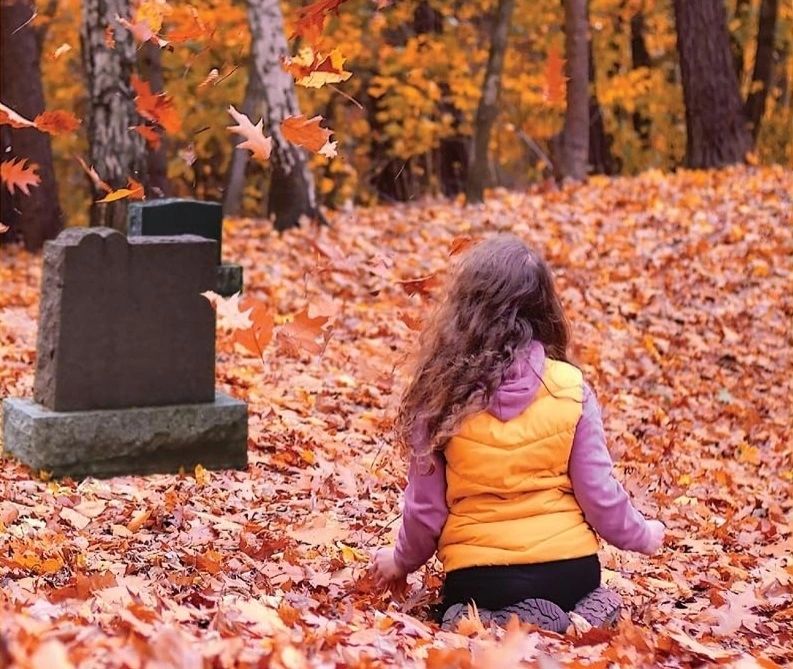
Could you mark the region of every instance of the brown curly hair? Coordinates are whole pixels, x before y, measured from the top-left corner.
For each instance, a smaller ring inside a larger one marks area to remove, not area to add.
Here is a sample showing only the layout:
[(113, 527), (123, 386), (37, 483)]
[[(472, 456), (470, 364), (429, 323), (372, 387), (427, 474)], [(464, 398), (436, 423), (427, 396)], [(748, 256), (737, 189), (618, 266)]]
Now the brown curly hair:
[(451, 278), (445, 300), (438, 306), (421, 335), (411, 382), (404, 393), (395, 423), (396, 436), (404, 453), (419, 459), (443, 448), (465, 418), (486, 408), (519, 352), (534, 340), (542, 343), (549, 357), (567, 362), (569, 327), (553, 283), (551, 272), (542, 257), (514, 235), (497, 235), (475, 246), (463, 257)]

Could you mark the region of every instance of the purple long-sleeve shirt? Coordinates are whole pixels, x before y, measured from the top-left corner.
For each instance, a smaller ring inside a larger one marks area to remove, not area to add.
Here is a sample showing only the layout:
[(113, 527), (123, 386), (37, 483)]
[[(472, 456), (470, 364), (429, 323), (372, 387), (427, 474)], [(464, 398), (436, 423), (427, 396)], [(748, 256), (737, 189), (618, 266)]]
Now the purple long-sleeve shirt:
[[(588, 523), (605, 541), (621, 549), (647, 552), (652, 538), (647, 521), (633, 506), (626, 492), (613, 475), (613, 464), (607, 448), (600, 409), (592, 390), (585, 383), (584, 388), (582, 413), (576, 428), (568, 468), (574, 494)], [(407, 572), (415, 571), (436, 552), (439, 538), (449, 513), (446, 501), (445, 463), (441, 453), (436, 452), (423, 462), (411, 462), (408, 473), (408, 485), (405, 493), (402, 524), (395, 549), (395, 561)], [(497, 392), (488, 410), (503, 422), (519, 416), (534, 398), (540, 385), (545, 363), (545, 353), (541, 344), (534, 342), (510, 369), (504, 382)]]

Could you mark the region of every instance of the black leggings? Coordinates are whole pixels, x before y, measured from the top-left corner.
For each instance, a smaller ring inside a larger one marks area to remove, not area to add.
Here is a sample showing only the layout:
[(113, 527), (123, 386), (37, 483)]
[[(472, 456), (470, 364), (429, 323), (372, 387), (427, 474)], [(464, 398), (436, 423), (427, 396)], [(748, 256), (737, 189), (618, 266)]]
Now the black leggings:
[(537, 598), (552, 601), (565, 611), (571, 611), (577, 602), (600, 585), (601, 569), (597, 554), (586, 557), (533, 564), (498, 566), (474, 567), (455, 570), (447, 574), (442, 593), (443, 599), (441, 608), (445, 611), (452, 604), (475, 602), (478, 607), (491, 610), (498, 610), (529, 598)]

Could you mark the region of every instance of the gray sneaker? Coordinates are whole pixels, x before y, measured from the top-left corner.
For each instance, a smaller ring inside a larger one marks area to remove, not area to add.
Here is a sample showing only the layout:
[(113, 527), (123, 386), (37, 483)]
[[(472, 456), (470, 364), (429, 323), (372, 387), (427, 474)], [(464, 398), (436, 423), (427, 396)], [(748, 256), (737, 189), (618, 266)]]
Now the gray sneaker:
[(601, 586), (582, 598), (576, 605), (573, 612), (579, 615), (594, 627), (607, 628), (615, 624), (622, 606), (622, 598), (615, 592)]
[[(505, 627), (514, 614), (522, 622), (533, 624), (546, 630), (563, 634), (571, 624), (568, 616), (562, 609), (552, 602), (541, 599), (527, 599), (499, 610), (493, 611), (485, 609), (478, 609), (479, 617), (484, 625), (488, 625), (491, 621)], [(458, 622), (467, 615), (468, 607), (464, 604), (453, 604), (443, 616), (442, 629), (449, 631), (456, 629)]]

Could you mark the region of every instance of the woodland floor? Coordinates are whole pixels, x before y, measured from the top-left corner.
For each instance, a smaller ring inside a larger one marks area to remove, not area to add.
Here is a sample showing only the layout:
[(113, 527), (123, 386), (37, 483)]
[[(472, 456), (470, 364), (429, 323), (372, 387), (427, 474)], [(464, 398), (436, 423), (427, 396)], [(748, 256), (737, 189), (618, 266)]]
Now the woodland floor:
[[(467, 209), (448, 202), (358, 210), (332, 215), (332, 229), (293, 231), (278, 239), (262, 221), (227, 221), (226, 257), (245, 264), (247, 292), (284, 316), (306, 307), (331, 316), (331, 336), (323, 356), (300, 354), (276, 340), (260, 362), (219, 334), (218, 387), (250, 402), (250, 466), (247, 472), (189, 472), (183, 475), (55, 482), (6, 460), (0, 475), (0, 663), (34, 668), (203, 666), (337, 667), (422, 666), (436, 667), (585, 666), (771, 666), (793, 663), (793, 447), (791, 440), (793, 381), (793, 172), (769, 168), (742, 168), (719, 172), (648, 173), (637, 178), (593, 179), (582, 187), (493, 194), (485, 206)], [(432, 282), (398, 283), (446, 269), (453, 239), (511, 230), (541, 248), (554, 268), (574, 332), (576, 357), (600, 398), (619, 475), (641, 509), (667, 523), (668, 541), (662, 553), (652, 559), (603, 547), (605, 578), (626, 599), (628, 612), (616, 631), (563, 637), (515, 627), (504, 633), (463, 623), (465, 635), (439, 632), (425, 611), (441, 583), (435, 567), (413, 576), (407, 600), (398, 604), (372, 588), (366, 574), (369, 549), (388, 542), (397, 523), (404, 466), (388, 440), (390, 419), (405, 374), (400, 366), (417, 337), (411, 326), (426, 312)], [(40, 258), (5, 247), (0, 250), (0, 397), (32, 394)]]

